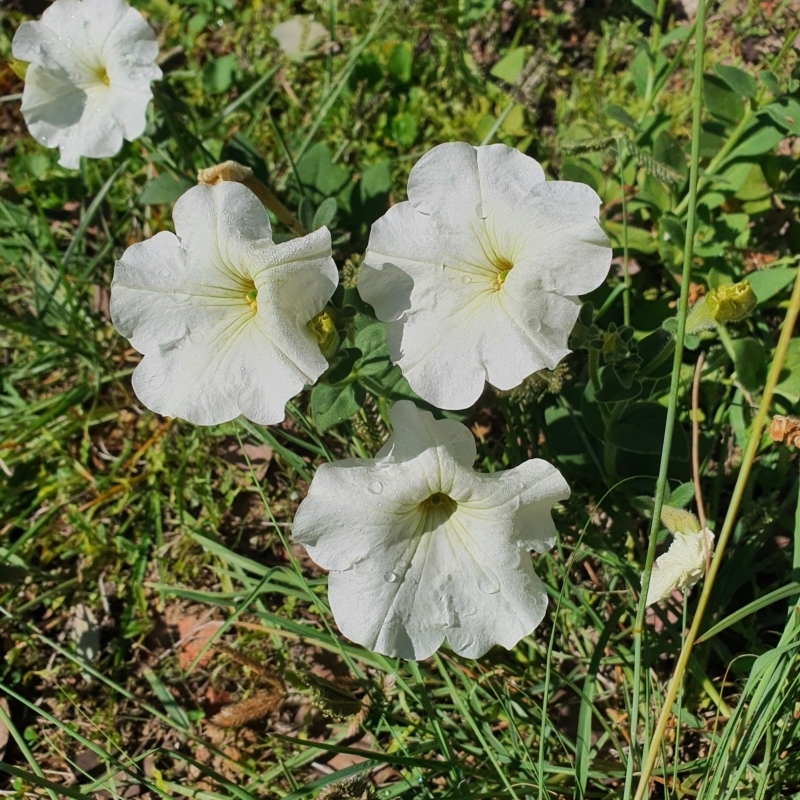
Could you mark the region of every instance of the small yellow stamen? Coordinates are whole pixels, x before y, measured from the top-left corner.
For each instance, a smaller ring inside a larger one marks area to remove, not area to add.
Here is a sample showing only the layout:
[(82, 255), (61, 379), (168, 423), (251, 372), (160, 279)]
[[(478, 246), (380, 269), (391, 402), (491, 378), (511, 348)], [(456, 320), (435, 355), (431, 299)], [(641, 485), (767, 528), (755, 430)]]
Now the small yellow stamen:
[(253, 312), (257, 312), (257, 296), (258, 292), (256, 288), (252, 288), (246, 295), (245, 298), (249, 304)]
[(95, 69), (94, 73), (96, 78), (98, 82), (102, 83), (109, 87), (110, 84), (110, 79), (106, 69), (103, 65)]
[(510, 271), (514, 265), (512, 262), (505, 258), (497, 255), (492, 261), (492, 265), (497, 269), (497, 273), (492, 277), (492, 285), (495, 291), (499, 291), (502, 287)]

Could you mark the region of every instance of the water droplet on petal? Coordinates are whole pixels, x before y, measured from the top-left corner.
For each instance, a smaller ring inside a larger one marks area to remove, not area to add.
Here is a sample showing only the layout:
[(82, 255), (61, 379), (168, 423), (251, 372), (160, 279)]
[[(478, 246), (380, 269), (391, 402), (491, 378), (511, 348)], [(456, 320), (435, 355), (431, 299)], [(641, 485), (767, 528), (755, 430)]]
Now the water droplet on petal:
[(532, 332), (539, 332), (541, 329), (541, 322), (537, 319), (532, 319), (529, 324)]
[(477, 606), (473, 600), (467, 596), (463, 598), (462, 604), (461, 615), (464, 616), (471, 616), (477, 613)]
[(478, 586), (481, 591), (487, 594), (496, 594), (500, 589), (500, 584), (496, 577), (489, 571), (482, 568), (481, 569), (478, 576)]
[(471, 277), (467, 275), (466, 275), (461, 278), (462, 285), (463, 284), (467, 284), (471, 283)]
[(393, 572), (388, 572), (383, 575), (384, 581), (388, 583), (395, 583), (398, 579), (398, 575)]
[(383, 490), (383, 484), (379, 481), (372, 481), (368, 486), (369, 491), (374, 494), (380, 494)]
[(199, 331), (190, 332), (189, 339), (193, 344), (199, 344), (204, 341), (204, 334)]
[(488, 217), (488, 214), (484, 210), (482, 202), (478, 202), (475, 207), (475, 213), (480, 219), (484, 219)]

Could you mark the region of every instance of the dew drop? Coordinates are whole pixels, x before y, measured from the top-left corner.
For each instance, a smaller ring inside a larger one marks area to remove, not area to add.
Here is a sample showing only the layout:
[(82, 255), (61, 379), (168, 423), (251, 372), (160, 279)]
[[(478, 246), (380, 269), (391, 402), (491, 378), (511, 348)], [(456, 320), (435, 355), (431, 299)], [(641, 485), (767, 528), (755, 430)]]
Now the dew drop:
[(199, 331), (190, 332), (189, 339), (193, 344), (199, 344), (204, 341), (204, 334)]
[(463, 284), (467, 284), (471, 283), (471, 277), (466, 275), (461, 278), (461, 283)]
[(374, 494), (380, 494), (383, 490), (383, 484), (379, 481), (372, 481), (368, 486), (369, 491)]
[(530, 324), (530, 329), (534, 332), (539, 332), (541, 329), (541, 322), (537, 319), (532, 319), (529, 324)]
[(467, 596), (463, 598), (461, 613), (462, 616), (472, 616), (477, 613), (477, 606), (473, 600)]
[(388, 583), (395, 583), (398, 579), (398, 575), (393, 572), (388, 572), (383, 575), (384, 581)]
[(475, 213), (478, 218), (482, 219), (486, 219), (489, 215), (484, 211), (482, 202), (478, 202), (475, 207)]
[(478, 577), (478, 586), (481, 591), (487, 594), (494, 594), (498, 592), (500, 588), (499, 582), (495, 576), (489, 572), (482, 569), (481, 570)]
[(160, 273), (162, 277), (166, 278), (170, 276), (170, 271), (166, 269), (162, 269)]

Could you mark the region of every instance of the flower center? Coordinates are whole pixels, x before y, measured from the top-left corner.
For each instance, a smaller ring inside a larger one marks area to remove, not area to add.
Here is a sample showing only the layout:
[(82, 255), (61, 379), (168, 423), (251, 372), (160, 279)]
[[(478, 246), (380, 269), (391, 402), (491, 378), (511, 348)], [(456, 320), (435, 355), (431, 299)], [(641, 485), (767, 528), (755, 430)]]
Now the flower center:
[(419, 505), (425, 516), (425, 528), (428, 530), (433, 530), (448, 520), (457, 509), (457, 503), (446, 494), (437, 492), (431, 495)]
[(508, 274), (514, 265), (511, 261), (504, 257), (500, 256), (495, 256), (492, 260), (492, 265), (497, 271), (492, 280), (492, 285), (495, 291), (499, 291), (502, 287)]
[(257, 312), (257, 296), (258, 292), (256, 288), (254, 287), (245, 295), (245, 299), (248, 303), (253, 312)]
[(111, 85), (110, 84), (110, 79), (107, 72), (106, 68), (103, 66), (99, 66), (94, 69), (94, 76), (97, 82), (101, 83), (107, 86)]

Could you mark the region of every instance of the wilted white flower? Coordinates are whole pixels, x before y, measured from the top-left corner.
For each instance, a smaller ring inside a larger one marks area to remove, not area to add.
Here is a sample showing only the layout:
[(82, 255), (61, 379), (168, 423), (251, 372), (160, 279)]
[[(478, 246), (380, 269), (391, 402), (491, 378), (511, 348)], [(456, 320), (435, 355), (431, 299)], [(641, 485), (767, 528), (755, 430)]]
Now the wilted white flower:
[(173, 216), (177, 235), (162, 231), (150, 240), (129, 247), (117, 263), (111, 287), (111, 314), (115, 327), (145, 356), (133, 374), (133, 387), (140, 400), (152, 411), (206, 425), (224, 422), (241, 414), (264, 425), (284, 420), (284, 404), (307, 384), (313, 384), (328, 366), (308, 324), (323, 310), (339, 280), (331, 252), (331, 237), (326, 228), (281, 244), (273, 244), (268, 216), (254, 194), (240, 183), (224, 182), (214, 186), (196, 186), (184, 194), (174, 206)]
[(390, 322), (388, 342), (391, 355), (418, 396), (444, 409), (467, 408), (479, 398), (486, 380), (501, 390), (512, 389), (537, 370), (554, 367), (568, 352), (567, 339), (580, 310), (576, 296), (600, 286), (609, 269), (612, 252), (597, 219), (600, 199), (588, 185), (561, 181), (547, 182), (538, 162), (505, 145), (474, 147), (464, 143), (446, 143), (433, 148), (412, 169), (408, 184), (408, 201), (395, 205), (373, 225), (358, 284), (360, 295), (373, 306), (379, 319)]
[(684, 532), (676, 531), (668, 551), (656, 559), (651, 575), (646, 602), (648, 606), (669, 597), (675, 590), (694, 586), (704, 574), (707, 561), (713, 554), (714, 534), (707, 528), (702, 530)]
[(280, 47), (291, 60), (301, 60), (316, 49), (322, 42), (329, 38), (329, 32), (324, 26), (313, 20), (311, 16), (297, 15), (275, 26), (272, 31), (272, 36), (277, 40)]
[(477, 658), (497, 642), (509, 649), (541, 623), (547, 604), (547, 595), (531, 564), (530, 551), (544, 552), (553, 546), (555, 530), (550, 514), (554, 502), (569, 497), (569, 487), (559, 472), (544, 460), (534, 459), (507, 471), (479, 475), (471, 470), (476, 456), (474, 437), (464, 425), (451, 420), (437, 420), (408, 401), (399, 401), (390, 412), (394, 432), (374, 459), (351, 459), (322, 465), (318, 470), (293, 522), (293, 539), (305, 545), (311, 558), (329, 572), (329, 599), (336, 622), (343, 634), (374, 651), (417, 660), (429, 656), (446, 640), (456, 653)]
[(40, 21), (26, 21), (19, 26), (12, 43), (13, 57), (28, 63), (21, 109), (31, 135), (49, 147), (60, 147), (60, 165), (70, 168), (78, 168), (80, 156), (101, 157), (114, 155), (121, 148), (123, 138), (134, 141), (145, 129), (147, 105), (152, 96), (149, 83), (163, 75), (155, 62), (159, 50), (155, 35), (140, 13), (121, 0), (56, 0), (44, 12)]

